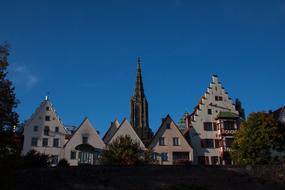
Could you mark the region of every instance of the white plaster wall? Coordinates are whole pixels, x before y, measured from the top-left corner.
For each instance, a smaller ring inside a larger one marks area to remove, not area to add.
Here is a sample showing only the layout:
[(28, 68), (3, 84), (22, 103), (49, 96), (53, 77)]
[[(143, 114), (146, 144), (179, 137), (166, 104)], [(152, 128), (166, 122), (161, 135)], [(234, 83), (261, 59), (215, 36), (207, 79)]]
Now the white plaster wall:
[[(85, 119), (78, 129), (66, 145), (64, 149), (64, 156), (71, 166), (77, 166), (78, 164), (79, 159), (78, 156), (79, 151), (75, 150), (75, 147), (83, 143), (82, 141), (82, 137), (84, 136), (88, 136), (88, 144), (89, 144), (94, 147), (101, 150), (105, 149), (105, 144), (101, 139), (96, 130), (92, 125), (88, 119)], [(71, 151), (75, 151), (76, 153), (76, 158), (75, 160), (71, 160), (70, 157)]]
[[(55, 112), (50, 102), (46, 100), (42, 102), (40, 106), (31, 117), (28, 121), (24, 127), (24, 143), (22, 153), (23, 155), (30, 151), (34, 149), (35, 150), (42, 153), (49, 155), (58, 155), (60, 160), (63, 156), (62, 147), (63, 147), (65, 143), (65, 139), (66, 131), (63, 126)], [(36, 147), (32, 147), (31, 145), (31, 141), (32, 137), (37, 137), (38, 139), (38, 146)], [(59, 141), (59, 147), (54, 149), (53, 144), (53, 139), (58, 137)], [(45, 137), (44, 132), (44, 128), (45, 126), (49, 126), (50, 130), (50, 135)], [(48, 147), (42, 147), (42, 139), (44, 138), (48, 138)], [(45, 116), (47, 115), (51, 116), (50, 117), (50, 121), (45, 121)], [(55, 134), (55, 126), (59, 127), (59, 132)], [(38, 131), (34, 133), (34, 126), (38, 126)], [(50, 107), (49, 111), (46, 110), (46, 107)]]
[(109, 143), (111, 143), (118, 137), (128, 135), (135, 141), (138, 141), (140, 143), (140, 147), (143, 149), (145, 149), (145, 145), (143, 144), (141, 140), (137, 135), (133, 128), (127, 120), (125, 119), (122, 123), (121, 125), (111, 139)]
[[(215, 122), (215, 120), (220, 111), (229, 111), (238, 114), (238, 111), (235, 110), (235, 107), (230, 99), (230, 98), (223, 88), (221, 84), (218, 80), (218, 78), (213, 76), (212, 78), (212, 82), (204, 95), (205, 99), (202, 99), (202, 104), (199, 104), (200, 110), (196, 110), (197, 116), (194, 116), (194, 120), (192, 123), (193, 128), (190, 129), (190, 138), (194, 153), (194, 163), (197, 164), (198, 156), (216, 156), (220, 157), (221, 155), (220, 148), (209, 149), (207, 148), (201, 148), (201, 144), (200, 139), (220, 139), (218, 131), (204, 131), (204, 122)], [(222, 96), (224, 101), (216, 101), (214, 96)], [(212, 115), (208, 115), (208, 109), (212, 109)], [(209, 105), (212, 103), (214, 105)], [(211, 164), (210, 157), (209, 159)]]

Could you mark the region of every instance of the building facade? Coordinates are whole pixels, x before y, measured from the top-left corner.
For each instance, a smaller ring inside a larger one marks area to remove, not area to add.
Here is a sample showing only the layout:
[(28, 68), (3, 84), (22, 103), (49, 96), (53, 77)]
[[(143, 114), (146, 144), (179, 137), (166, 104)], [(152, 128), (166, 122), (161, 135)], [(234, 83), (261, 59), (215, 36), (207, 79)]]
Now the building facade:
[(174, 122), (169, 115), (165, 118), (164, 118), (160, 127), (154, 136), (154, 137), (151, 142), (149, 148), (154, 151), (153, 156), (154, 160), (156, 160), (158, 164), (165, 165), (173, 165), (191, 163), (193, 159), (193, 150), (181, 132), (178, 127)]
[(212, 81), (205, 94), (201, 98), (198, 104), (195, 108), (192, 114), (187, 117), (185, 122), (187, 127), (184, 132), (185, 137), (187, 138), (189, 142), (192, 146), (194, 153), (194, 164), (215, 165), (219, 165), (232, 164), (229, 154), (230, 148), (233, 141), (233, 136), (235, 132), (239, 129), (239, 114), (234, 105), (231, 99), (219, 81), (217, 75), (212, 75)]
[(75, 129), (70, 127), (66, 127), (57, 115), (53, 106), (46, 96), (44, 101), (40, 105), (32, 115), (31, 117), (26, 123), (24, 127), (24, 140), (22, 154), (24, 155), (33, 150), (48, 155), (52, 157), (52, 164), (56, 165), (60, 159), (66, 159), (69, 163), (71, 165), (75, 166), (81, 164), (95, 164), (98, 159), (99, 153), (105, 148), (105, 144), (100, 138), (95, 128), (91, 124), (87, 118), (85, 119), (79, 127)]
[(148, 145), (151, 140), (153, 135), (152, 131), (149, 126), (148, 113), (148, 104), (147, 100), (145, 96), (142, 78), (141, 66), (141, 62), (139, 57), (137, 63), (137, 67), (136, 80), (134, 92), (130, 102), (131, 111), (130, 122), (137, 134), (144, 143), (144, 144)]

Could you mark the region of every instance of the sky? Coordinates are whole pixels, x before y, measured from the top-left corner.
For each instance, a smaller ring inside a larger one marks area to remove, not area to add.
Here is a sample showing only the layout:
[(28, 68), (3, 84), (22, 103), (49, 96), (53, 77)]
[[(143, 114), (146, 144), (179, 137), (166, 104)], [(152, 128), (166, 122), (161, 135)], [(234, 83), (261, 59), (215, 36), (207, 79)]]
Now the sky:
[(141, 56), (144, 86), (149, 105), (150, 126), (154, 131), (160, 126), (162, 118), (169, 114), (177, 122), (185, 111), (191, 112), (209, 85), (212, 74), (217, 74), (220, 80), (232, 99), (239, 98), (247, 114), (258, 111), (274, 110), (284, 105), (285, 92), (284, 83), (285, 59), (285, 0), (140, 0), (17, 0), (0, 0), (1, 9), (0, 16), (0, 43), (7, 41), (10, 45), (9, 76), (16, 89), (16, 95), (20, 102), (17, 111), (22, 122), (27, 120), (47, 94), (64, 123), (78, 126), (84, 118), (88, 117), (93, 125), (103, 136), (113, 119), (123, 120), (130, 117), (130, 99), (134, 91), (137, 57)]

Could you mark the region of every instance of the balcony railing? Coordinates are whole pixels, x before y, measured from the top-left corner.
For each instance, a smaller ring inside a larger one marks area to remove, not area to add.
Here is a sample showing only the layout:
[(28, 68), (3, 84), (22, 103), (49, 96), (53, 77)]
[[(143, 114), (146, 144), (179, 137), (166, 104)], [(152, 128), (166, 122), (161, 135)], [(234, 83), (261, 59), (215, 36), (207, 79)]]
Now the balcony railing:
[(231, 135), (231, 136), (235, 134), (237, 131), (236, 129), (229, 130), (223, 129), (221, 129), (221, 135)]

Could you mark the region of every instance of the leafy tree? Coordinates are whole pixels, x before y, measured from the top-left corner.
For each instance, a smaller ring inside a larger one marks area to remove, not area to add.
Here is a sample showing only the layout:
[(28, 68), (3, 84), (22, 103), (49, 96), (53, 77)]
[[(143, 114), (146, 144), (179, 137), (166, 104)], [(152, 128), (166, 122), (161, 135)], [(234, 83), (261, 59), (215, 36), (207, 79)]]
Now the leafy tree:
[(104, 151), (100, 160), (101, 163), (105, 165), (132, 165), (145, 164), (150, 162), (150, 151), (144, 151), (140, 146), (139, 142), (136, 142), (132, 140), (130, 136), (126, 135), (127, 136), (121, 136), (116, 139), (110, 144), (108, 145), (107, 150)]
[(243, 122), (239, 131), (235, 135), (235, 139), (232, 146), (232, 150), (231, 155), (234, 161), (238, 164), (245, 165), (249, 164), (253, 165), (260, 164), (268, 164), (272, 162), (271, 151), (280, 148), (280, 142), (282, 142), (284, 138), (284, 134), (280, 133), (280, 128), (277, 121), (273, 117), (271, 114), (266, 113), (262, 112), (256, 113), (251, 113), (247, 120), (248, 121)]
[(51, 166), (51, 160), (52, 160), (50, 156), (40, 153), (34, 150), (32, 150), (25, 155), (20, 158), (20, 162), (18, 167), (21, 168), (46, 168)]
[(241, 101), (237, 98), (235, 101), (235, 107), (238, 112), (239, 112), (239, 116), (243, 119), (245, 120), (246, 119), (245, 116), (245, 111), (243, 107), (242, 108), (242, 104)]
[(57, 167), (62, 168), (66, 168), (70, 166), (70, 165), (66, 159), (62, 159), (58, 162)]
[(0, 46), (0, 161), (10, 155), (19, 153), (21, 148), (18, 143), (14, 137), (13, 131), (18, 124), (18, 114), (13, 110), (17, 107), (18, 103), (15, 96), (15, 89), (13, 86), (11, 81), (7, 79), (7, 72), (8, 62), (7, 58), (9, 54), (9, 49), (7, 44), (3, 44), (5, 45)]

